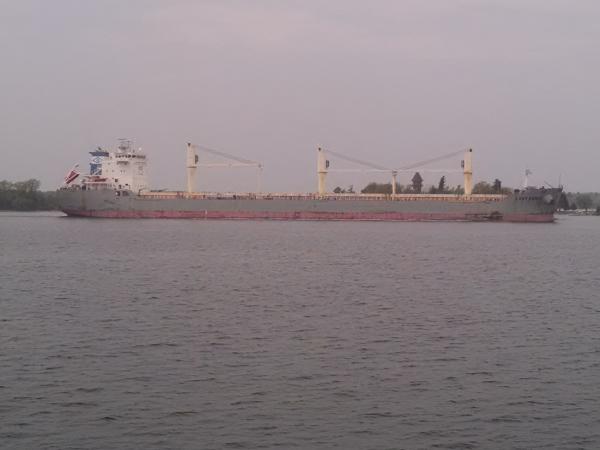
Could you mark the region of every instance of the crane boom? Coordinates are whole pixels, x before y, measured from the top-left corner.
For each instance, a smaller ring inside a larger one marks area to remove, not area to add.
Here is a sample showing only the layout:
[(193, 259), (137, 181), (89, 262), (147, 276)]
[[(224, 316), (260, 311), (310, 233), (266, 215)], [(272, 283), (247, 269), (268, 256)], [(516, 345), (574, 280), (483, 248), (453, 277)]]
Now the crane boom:
[[(396, 194), (396, 186), (398, 173), (407, 172), (435, 162), (444, 160), (461, 154), (464, 150), (455, 151), (441, 155), (436, 157), (405, 165), (393, 169), (384, 167), (370, 162), (351, 157), (345, 155), (331, 150), (327, 150), (328, 153), (341, 159), (369, 168), (367, 169), (329, 169), (328, 161), (323, 158), (322, 166), (319, 170), (319, 175), (324, 176), (328, 172), (375, 172), (390, 173), (392, 178), (392, 194)], [(420, 169), (424, 172), (441, 173), (461, 172), (457, 169)], [(471, 169), (466, 170), (464, 161), (463, 166), (465, 174)], [(324, 191), (324, 188), (319, 187), (319, 192)], [(324, 186), (324, 181), (319, 184)]]
[(193, 167), (218, 168), (256, 167), (258, 169), (257, 174), (257, 192), (262, 192), (262, 178), (263, 164), (259, 162), (242, 158), (232, 154), (204, 146), (191, 143), (187, 145), (195, 150), (199, 150), (214, 155), (218, 156), (227, 160), (226, 162), (216, 162), (198, 163), (198, 156), (194, 153), (195, 161), (192, 165)]
[(221, 151), (207, 147), (194, 144), (191, 144), (196, 148), (200, 150), (204, 151), (208, 153), (223, 157), (224, 158), (229, 159), (245, 164), (249, 165), (262, 166), (262, 164), (258, 162), (250, 160), (245, 159), (231, 154)]
[(331, 150), (327, 150), (327, 153), (331, 154), (347, 161), (352, 162), (356, 164), (372, 168), (377, 170), (384, 171), (388, 172), (392, 170), (392, 169), (387, 168), (365, 161), (355, 158), (347, 156), (337, 152)]
[(409, 170), (423, 166), (428, 164), (446, 159), (463, 153), (465, 151), (463, 150), (462, 150), (452, 152), (433, 158), (421, 161), (404, 166), (400, 167), (395, 170), (402, 171)]

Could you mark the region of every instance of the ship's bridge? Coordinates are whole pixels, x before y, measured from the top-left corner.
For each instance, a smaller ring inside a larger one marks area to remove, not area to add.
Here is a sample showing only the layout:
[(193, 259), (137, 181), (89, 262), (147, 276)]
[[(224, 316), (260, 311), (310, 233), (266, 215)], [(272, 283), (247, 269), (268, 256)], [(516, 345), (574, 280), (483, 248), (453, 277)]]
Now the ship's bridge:
[(149, 187), (147, 177), (147, 156), (139, 149), (135, 149), (132, 141), (125, 139), (121, 139), (115, 152), (109, 152), (102, 158), (101, 165), (101, 173), (103, 178), (112, 183), (116, 189), (130, 190), (134, 192), (146, 191)]

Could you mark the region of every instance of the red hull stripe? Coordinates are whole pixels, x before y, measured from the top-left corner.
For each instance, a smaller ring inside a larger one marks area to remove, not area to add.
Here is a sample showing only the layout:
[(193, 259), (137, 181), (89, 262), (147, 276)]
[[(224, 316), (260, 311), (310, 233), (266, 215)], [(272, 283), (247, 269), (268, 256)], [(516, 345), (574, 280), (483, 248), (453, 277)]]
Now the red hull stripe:
[[(339, 220), (362, 221), (489, 221), (492, 220), (484, 215), (474, 215), (462, 213), (422, 213), (388, 212), (375, 213), (371, 212), (313, 212), (305, 211), (287, 212), (265, 211), (252, 212), (242, 211), (176, 211), (172, 210), (156, 211), (126, 210), (64, 210), (65, 214), (72, 216), (110, 218), (184, 218), (207, 219), (242, 219), (251, 220), (260, 219), (283, 220), (325, 220), (332, 221)], [(553, 214), (525, 214), (509, 214), (492, 219), (496, 221), (521, 222), (554, 222)]]

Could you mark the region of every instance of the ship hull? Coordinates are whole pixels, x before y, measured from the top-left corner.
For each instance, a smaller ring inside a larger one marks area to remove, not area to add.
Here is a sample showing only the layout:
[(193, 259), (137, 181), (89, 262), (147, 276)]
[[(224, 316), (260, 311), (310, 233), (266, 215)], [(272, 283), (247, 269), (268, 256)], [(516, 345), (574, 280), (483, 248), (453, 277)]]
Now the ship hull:
[(555, 200), (548, 204), (548, 194), (554, 198), (556, 193), (551, 190), (537, 190), (525, 196), (445, 196), (417, 195), (369, 197), (365, 196), (337, 196), (283, 195), (275, 196), (186, 194), (182, 193), (159, 193), (136, 195), (129, 193), (122, 195), (110, 190), (98, 191), (65, 190), (59, 192), (59, 201), (63, 212), (70, 216), (108, 218), (144, 218), (258, 220), (356, 221), (494, 221), (546, 223), (554, 221)]
[(547, 223), (554, 221), (554, 214), (512, 214), (500, 217), (484, 214), (450, 213), (412, 213), (392, 212), (370, 213), (352, 212), (338, 213), (297, 211), (289, 212), (249, 211), (184, 211), (168, 210), (146, 211), (96, 210), (72, 210), (66, 209), (62, 211), (71, 216), (105, 218), (116, 218), (137, 219), (146, 218), (179, 219), (259, 220), (294, 220), (317, 221), (462, 221), (495, 221)]

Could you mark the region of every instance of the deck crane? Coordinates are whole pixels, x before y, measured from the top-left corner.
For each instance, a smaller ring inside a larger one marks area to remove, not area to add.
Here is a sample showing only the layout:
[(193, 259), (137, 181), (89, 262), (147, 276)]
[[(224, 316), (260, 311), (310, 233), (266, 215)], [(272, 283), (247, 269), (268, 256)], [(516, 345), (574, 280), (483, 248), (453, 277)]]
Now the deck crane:
[(392, 179), (392, 195), (396, 195), (397, 175), (401, 172), (407, 172), (430, 164), (436, 162), (451, 158), (463, 153), (465, 154), (461, 169), (427, 169), (423, 171), (441, 173), (464, 172), (464, 187), (466, 195), (470, 195), (472, 191), (472, 149), (455, 151), (436, 157), (428, 159), (391, 169), (369, 162), (347, 156), (331, 150), (327, 150), (328, 153), (344, 160), (370, 168), (368, 169), (329, 169), (329, 161), (325, 159), (324, 151), (319, 147), (318, 155), (319, 193), (324, 195), (325, 191), (324, 179), (327, 171), (340, 172), (368, 172), (391, 173)]
[[(234, 168), (253, 167), (257, 168), (257, 192), (262, 192), (262, 178), (263, 164), (259, 162), (246, 159), (218, 150), (196, 144), (188, 143), (188, 156), (187, 160), (188, 176), (188, 192), (193, 193), (195, 182), (195, 171), (197, 167), (216, 168)], [(228, 161), (222, 162), (215, 162), (199, 163), (199, 159), (197, 150), (223, 158)]]

